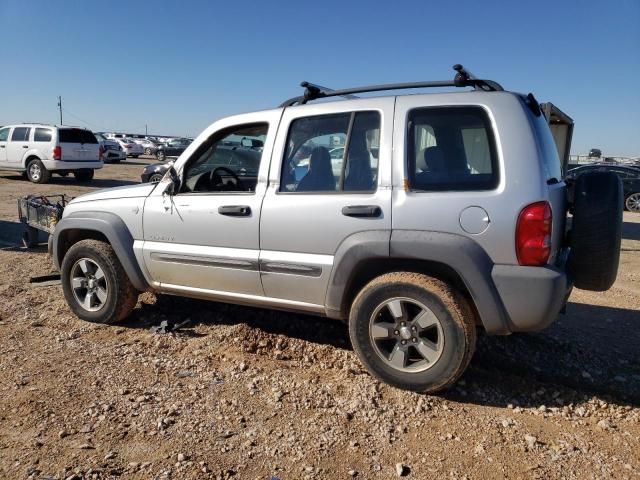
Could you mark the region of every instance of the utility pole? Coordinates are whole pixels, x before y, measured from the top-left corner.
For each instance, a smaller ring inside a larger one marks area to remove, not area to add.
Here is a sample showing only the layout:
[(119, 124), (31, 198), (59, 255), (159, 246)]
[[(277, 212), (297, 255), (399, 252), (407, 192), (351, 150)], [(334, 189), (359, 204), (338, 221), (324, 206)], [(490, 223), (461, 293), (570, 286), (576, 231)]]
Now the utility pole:
[(149, 135), (148, 134), (147, 128), (147, 124), (145, 124), (145, 136)]
[(60, 125), (64, 124), (63, 123), (62, 114), (62, 103), (61, 96), (58, 96), (58, 103), (60, 118)]

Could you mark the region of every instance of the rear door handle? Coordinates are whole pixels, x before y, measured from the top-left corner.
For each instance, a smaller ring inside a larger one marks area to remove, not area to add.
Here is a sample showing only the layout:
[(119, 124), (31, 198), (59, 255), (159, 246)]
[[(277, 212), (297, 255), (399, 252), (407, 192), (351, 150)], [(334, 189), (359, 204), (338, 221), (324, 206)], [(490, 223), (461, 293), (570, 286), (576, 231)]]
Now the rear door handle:
[(376, 205), (350, 205), (342, 208), (342, 214), (346, 216), (355, 217), (378, 217), (383, 213), (380, 207)]
[(26, 148), (25, 149), (29, 148), (28, 145), (23, 145), (22, 148)]
[(222, 215), (231, 216), (251, 216), (251, 207), (244, 205), (226, 205), (218, 207), (218, 213)]

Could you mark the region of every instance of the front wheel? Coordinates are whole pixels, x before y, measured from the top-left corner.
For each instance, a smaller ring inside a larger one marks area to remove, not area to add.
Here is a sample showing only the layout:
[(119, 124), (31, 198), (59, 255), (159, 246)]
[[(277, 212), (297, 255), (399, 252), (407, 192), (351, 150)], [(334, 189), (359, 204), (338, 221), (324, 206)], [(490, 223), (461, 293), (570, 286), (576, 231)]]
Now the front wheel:
[(156, 157), (158, 161), (163, 161), (166, 159), (166, 155), (164, 151), (160, 150), (157, 152), (156, 153)]
[(148, 147), (144, 149), (146, 150), (144, 151), (145, 155), (150, 156), (152, 155), (152, 151), (151, 148)]
[(467, 302), (461, 294), (444, 282), (421, 274), (406, 272), (384, 274), (373, 280), (360, 291), (352, 305), (349, 321), (350, 338), (356, 353), (367, 370), (381, 381), (406, 390), (434, 393), (448, 388), (460, 377), (466, 368), (475, 350), (476, 337), (474, 315)]
[(633, 193), (628, 196), (625, 201), (625, 208), (629, 211), (638, 213), (639, 211), (640, 213), (640, 192), (638, 193)]
[(80, 182), (88, 182), (92, 180), (94, 176), (94, 170), (92, 169), (81, 169), (74, 171), (74, 175), (77, 181)]
[(128, 316), (135, 306), (138, 298), (138, 293), (130, 281), (111, 246), (107, 243), (95, 240), (82, 240), (72, 246), (66, 254), (61, 267), (61, 278), (63, 290), (67, 303), (75, 315), (81, 319), (92, 322), (109, 324), (118, 322)]

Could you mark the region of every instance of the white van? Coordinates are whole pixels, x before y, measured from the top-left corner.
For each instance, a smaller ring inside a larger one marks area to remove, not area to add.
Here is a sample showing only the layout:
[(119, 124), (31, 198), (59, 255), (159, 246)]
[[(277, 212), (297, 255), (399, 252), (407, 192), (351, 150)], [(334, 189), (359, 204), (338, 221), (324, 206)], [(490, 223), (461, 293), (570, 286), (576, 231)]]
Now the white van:
[(90, 181), (94, 175), (94, 170), (103, 167), (102, 150), (98, 141), (91, 131), (77, 127), (55, 126), (43, 124), (20, 124), (0, 127), (0, 170), (9, 170), (25, 172), (28, 179), (35, 183), (47, 183), (53, 173), (65, 176), (72, 172), (79, 182)]

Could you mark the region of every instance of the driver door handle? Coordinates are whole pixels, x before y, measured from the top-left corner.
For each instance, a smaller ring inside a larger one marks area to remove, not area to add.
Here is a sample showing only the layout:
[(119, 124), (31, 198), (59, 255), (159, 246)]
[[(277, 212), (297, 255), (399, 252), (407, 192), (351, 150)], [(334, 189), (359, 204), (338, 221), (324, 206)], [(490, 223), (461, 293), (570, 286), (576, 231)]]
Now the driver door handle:
[(244, 205), (226, 205), (218, 207), (218, 213), (222, 215), (231, 216), (251, 216), (251, 207)]

